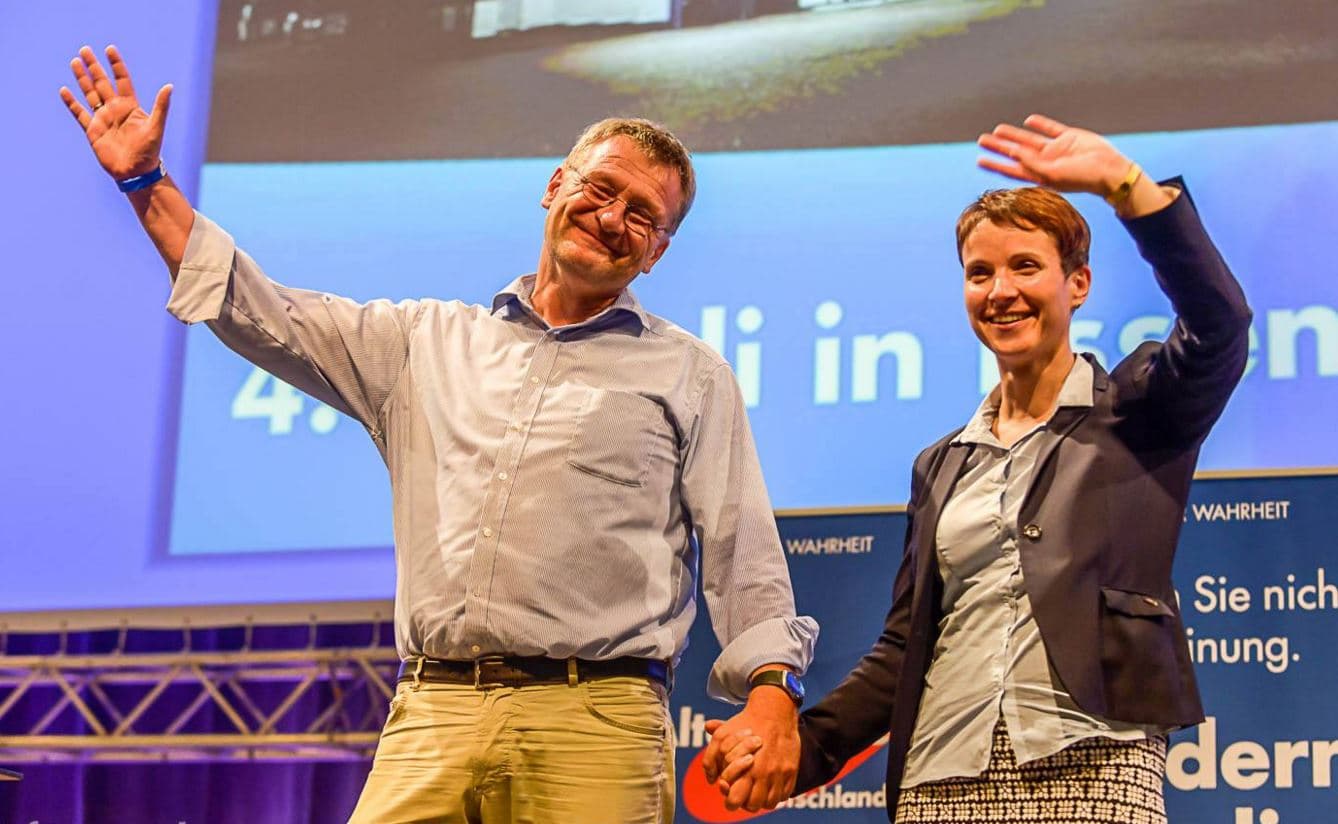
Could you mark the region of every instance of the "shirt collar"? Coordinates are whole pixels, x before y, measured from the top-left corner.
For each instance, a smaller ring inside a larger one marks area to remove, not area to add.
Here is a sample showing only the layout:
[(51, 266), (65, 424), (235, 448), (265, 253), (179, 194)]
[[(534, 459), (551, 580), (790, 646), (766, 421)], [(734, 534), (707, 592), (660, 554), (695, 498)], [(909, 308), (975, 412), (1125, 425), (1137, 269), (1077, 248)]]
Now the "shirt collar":
[[(532, 298), (537, 274), (528, 274), (515, 279), (495, 295), (492, 302), (492, 314), (497, 315), (508, 305), (515, 305), (545, 328), (549, 326), (533, 307)], [(629, 317), (635, 317), (643, 328), (650, 328), (650, 318), (630, 288), (624, 288), (612, 305), (593, 317), (572, 326), (579, 327), (597, 324), (601, 326)]]
[[(1074, 407), (1090, 407), (1094, 405), (1094, 371), (1092, 365), (1083, 356), (1077, 356), (1061, 388), (1055, 408)], [(966, 426), (951, 443), (955, 444), (982, 443), (997, 443), (992, 431), (994, 422), (997, 418), (1000, 404), (1000, 388), (998, 384), (987, 394)]]

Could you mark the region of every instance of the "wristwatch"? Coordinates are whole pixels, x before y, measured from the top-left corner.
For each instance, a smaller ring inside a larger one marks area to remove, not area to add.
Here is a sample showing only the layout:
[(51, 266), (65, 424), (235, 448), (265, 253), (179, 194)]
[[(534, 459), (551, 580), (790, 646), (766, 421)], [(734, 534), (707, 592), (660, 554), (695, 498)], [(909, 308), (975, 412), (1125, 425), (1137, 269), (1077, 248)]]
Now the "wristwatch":
[(749, 691), (760, 686), (771, 686), (783, 689), (797, 707), (801, 706), (805, 695), (803, 684), (795, 674), (787, 670), (775, 669), (760, 671), (749, 680)]

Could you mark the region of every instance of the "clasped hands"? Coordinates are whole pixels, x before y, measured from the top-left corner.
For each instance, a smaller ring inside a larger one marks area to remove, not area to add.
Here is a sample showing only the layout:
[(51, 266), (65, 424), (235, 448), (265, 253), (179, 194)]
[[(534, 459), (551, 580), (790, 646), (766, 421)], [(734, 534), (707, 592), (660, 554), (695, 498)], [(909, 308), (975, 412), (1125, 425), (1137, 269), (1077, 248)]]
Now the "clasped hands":
[(800, 751), (798, 728), (798, 711), (790, 697), (782, 690), (768, 687), (752, 689), (744, 709), (728, 721), (714, 719), (705, 724), (711, 739), (703, 754), (703, 764), (708, 782), (717, 785), (725, 799), (726, 808), (733, 810), (741, 807), (749, 811), (773, 808), (792, 794), (798, 770)]

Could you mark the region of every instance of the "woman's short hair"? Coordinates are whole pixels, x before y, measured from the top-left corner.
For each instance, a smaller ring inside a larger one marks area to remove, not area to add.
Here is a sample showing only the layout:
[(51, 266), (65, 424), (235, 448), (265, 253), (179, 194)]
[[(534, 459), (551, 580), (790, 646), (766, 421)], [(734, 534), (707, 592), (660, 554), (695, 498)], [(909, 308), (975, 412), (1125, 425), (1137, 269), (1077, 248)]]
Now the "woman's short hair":
[(1085, 219), (1066, 199), (1052, 190), (1040, 187), (1022, 187), (1011, 189), (988, 190), (964, 209), (957, 221), (956, 230), (957, 251), (960, 263), (965, 240), (982, 221), (987, 220), (998, 226), (1010, 225), (1028, 231), (1041, 230), (1054, 240), (1065, 274), (1069, 273), (1088, 263), (1090, 243), (1090, 229)]

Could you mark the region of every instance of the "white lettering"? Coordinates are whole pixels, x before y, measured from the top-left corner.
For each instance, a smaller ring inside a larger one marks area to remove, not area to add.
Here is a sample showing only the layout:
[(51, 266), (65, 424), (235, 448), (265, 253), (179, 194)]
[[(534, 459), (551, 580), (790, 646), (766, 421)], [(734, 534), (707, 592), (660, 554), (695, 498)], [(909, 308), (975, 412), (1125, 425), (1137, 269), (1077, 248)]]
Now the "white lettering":
[(1226, 783), (1233, 788), (1243, 790), (1254, 790), (1264, 785), (1269, 779), (1269, 759), (1267, 751), (1259, 744), (1251, 741), (1240, 741), (1232, 744), (1223, 751), (1221, 769)]
[[(761, 398), (761, 342), (742, 342), (736, 346), (735, 367), (736, 375), (746, 407), (751, 408), (759, 406)], [(754, 306), (747, 306), (740, 310), (736, 318), (736, 325), (740, 332), (751, 335), (757, 333), (764, 324), (764, 316), (760, 309)]]
[(1267, 313), (1269, 377), (1274, 378), (1296, 378), (1298, 373), (1298, 337), (1303, 330), (1311, 331), (1315, 340), (1316, 373), (1321, 376), (1338, 375), (1338, 313), (1326, 306), (1314, 305), (1297, 310), (1272, 310)]
[(705, 715), (694, 711), (690, 705), (685, 705), (680, 708), (678, 722), (675, 730), (676, 748), (683, 748), (690, 747), (700, 749), (706, 745), (705, 725), (706, 719)]
[(1070, 336), (1073, 349), (1079, 353), (1086, 352), (1092, 354), (1103, 368), (1107, 368), (1108, 362), (1105, 352), (1095, 346), (1095, 341), (1099, 337), (1104, 326), (1103, 321), (1092, 319), (1076, 319), (1071, 322), (1070, 329)]
[(777, 809), (841, 809), (886, 808), (886, 789), (885, 785), (876, 790), (845, 790), (840, 783), (818, 788), (779, 804)]
[(1219, 763), (1218, 753), (1217, 718), (1209, 716), (1198, 728), (1198, 741), (1182, 741), (1170, 747), (1167, 760), (1167, 779), (1174, 788), (1184, 791), (1217, 789), (1220, 765), (1220, 777), (1233, 789), (1252, 790), (1268, 784), (1271, 776), (1274, 788), (1289, 789), (1295, 786), (1294, 763), (1311, 754), (1311, 787), (1328, 789), (1332, 784), (1332, 762), (1338, 754), (1338, 740), (1290, 741), (1276, 741), (1271, 743), (1271, 763), (1276, 767), (1270, 776), (1270, 746), (1264, 743), (1246, 740), (1233, 742), (1222, 750)]
[[(814, 394), (814, 404), (819, 405), (830, 405), (838, 403), (840, 398), (841, 359), (840, 348), (840, 339), (836, 337), (819, 337), (815, 343)], [(835, 328), (840, 322), (843, 316), (842, 306), (834, 301), (827, 301), (819, 305), (815, 313), (815, 319), (820, 328), (828, 330)]]
[(1238, 613), (1246, 612), (1250, 607), (1250, 592), (1244, 587), (1226, 587), (1227, 577), (1214, 578), (1210, 575), (1202, 575), (1195, 579), (1194, 587), (1199, 596), (1192, 604), (1199, 613), (1225, 612), (1230, 611)]
[(917, 399), (923, 395), (923, 352), (919, 340), (912, 334), (905, 332), (890, 332), (880, 337), (873, 335), (858, 335), (853, 339), (852, 402), (870, 402), (878, 399), (879, 364), (885, 354), (893, 354), (896, 361), (896, 398), (901, 399)]
[(1148, 315), (1133, 318), (1121, 329), (1118, 339), (1118, 346), (1122, 355), (1127, 355), (1131, 353), (1141, 344), (1148, 341), (1160, 341), (1165, 339), (1169, 333), (1171, 325), (1171, 318), (1163, 315)]
[(1267, 500), (1265, 501), (1245, 501), (1222, 503), (1197, 503), (1191, 505), (1190, 510), (1196, 521), (1240, 521), (1263, 520), (1286, 520), (1289, 516), (1290, 500)]
[(851, 535), (849, 536), (833, 536), (822, 538), (787, 539), (785, 543), (788, 553), (794, 555), (866, 554), (873, 551), (874, 535)]
[(1338, 609), (1338, 585), (1327, 580), (1326, 569), (1317, 567), (1315, 574), (1315, 582), (1297, 586), (1295, 574), (1287, 574), (1287, 585), (1268, 585), (1263, 588), (1265, 610), (1301, 610), (1306, 611)]

